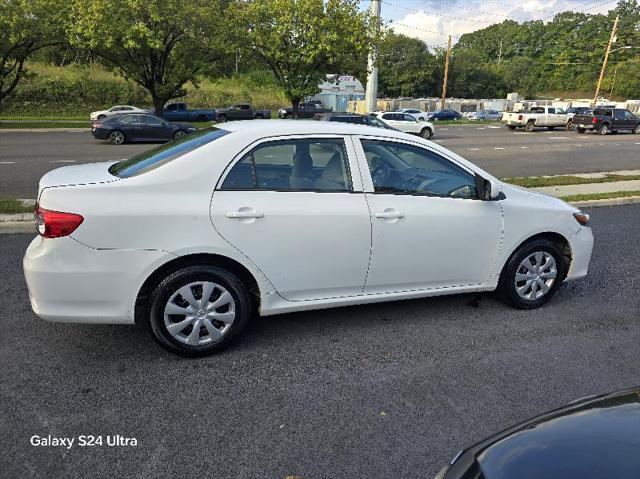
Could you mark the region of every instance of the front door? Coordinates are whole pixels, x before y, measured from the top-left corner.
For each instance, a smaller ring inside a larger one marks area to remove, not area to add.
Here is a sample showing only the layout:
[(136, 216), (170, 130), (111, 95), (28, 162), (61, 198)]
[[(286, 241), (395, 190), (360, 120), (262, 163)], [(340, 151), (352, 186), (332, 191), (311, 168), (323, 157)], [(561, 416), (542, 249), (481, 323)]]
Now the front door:
[(461, 165), (422, 145), (385, 139), (361, 138), (362, 154), (366, 159), (365, 171), (370, 171), (371, 184), (365, 186), (372, 217), (372, 253), (370, 267), (364, 292), (370, 294), (480, 285), (487, 281), (496, 261), (502, 237), (502, 216), (498, 201), (482, 201), (476, 198), (476, 189), (474, 175)]
[(218, 233), (254, 263), (268, 278), (282, 297), (293, 301), (319, 299), (362, 294), (369, 261), (371, 238), (370, 218), (361, 183), (352, 143), (343, 137), (314, 137), (279, 138), (265, 141), (243, 153), (235, 162), (217, 187), (212, 197), (211, 212), (213, 224)]

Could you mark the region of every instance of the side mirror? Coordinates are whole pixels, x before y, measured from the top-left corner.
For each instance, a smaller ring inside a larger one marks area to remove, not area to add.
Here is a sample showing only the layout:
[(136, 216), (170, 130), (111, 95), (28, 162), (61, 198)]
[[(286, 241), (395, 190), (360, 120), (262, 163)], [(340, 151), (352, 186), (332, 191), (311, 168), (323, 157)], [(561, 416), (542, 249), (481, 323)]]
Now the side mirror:
[(475, 180), (477, 195), (480, 200), (487, 201), (493, 200), (497, 199), (500, 195), (500, 190), (499, 185), (492, 182), (484, 178), (478, 174), (475, 175)]

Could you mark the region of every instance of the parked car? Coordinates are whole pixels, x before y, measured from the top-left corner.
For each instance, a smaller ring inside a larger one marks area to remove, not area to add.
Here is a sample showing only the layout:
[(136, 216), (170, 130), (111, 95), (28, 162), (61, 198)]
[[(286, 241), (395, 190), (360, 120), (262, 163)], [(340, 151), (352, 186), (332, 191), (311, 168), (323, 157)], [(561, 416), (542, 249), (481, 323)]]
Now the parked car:
[(620, 131), (629, 131), (633, 133), (640, 134), (640, 118), (629, 111), (630, 110), (616, 108), (612, 109), (605, 109), (595, 108), (592, 113), (576, 114), (573, 119), (577, 132), (581, 134), (588, 130), (597, 132), (602, 135), (613, 133)]
[(510, 130), (514, 130), (517, 128), (524, 128), (524, 131), (531, 132), (537, 127), (545, 127), (551, 130), (557, 127), (562, 127), (568, 130), (572, 128), (571, 121), (563, 109), (550, 106), (534, 106), (527, 111), (517, 112), (505, 112), (502, 117), (502, 120)]
[(395, 129), (373, 115), (362, 115), (354, 113), (348, 113), (333, 112), (329, 113), (321, 113), (315, 115), (314, 120), (321, 121), (341, 122), (346, 123), (365, 125), (388, 129)]
[(477, 121), (483, 121), (488, 120), (499, 121), (502, 117), (502, 112), (495, 110), (486, 109), (488, 110), (482, 110), (475, 112), (471, 112), (467, 115), (467, 119)]
[(271, 111), (266, 109), (257, 110), (252, 108), (250, 104), (236, 104), (229, 107), (215, 110), (216, 121), (221, 122), (232, 120), (263, 119), (271, 118)]
[(636, 387), (615, 393), (586, 397), (502, 431), (458, 453), (455, 458), (436, 475), (436, 479), (468, 479), (472, 478), (493, 479), (537, 478), (588, 479), (627, 479), (640, 477), (640, 388)]
[(147, 113), (149, 110), (144, 110), (137, 107), (126, 105), (116, 105), (107, 110), (103, 110), (97, 111), (90, 113), (90, 120), (102, 120), (115, 115), (120, 115), (124, 113), (132, 113), (136, 112), (141, 113)]
[(177, 123), (172, 123), (166, 120), (150, 114), (126, 114), (116, 117), (93, 121), (91, 132), (95, 139), (104, 140), (116, 145), (123, 144), (127, 142), (144, 141), (166, 141), (180, 138), (197, 130), (194, 126)]
[(435, 132), (435, 126), (430, 122), (420, 122), (411, 115), (410, 114), (394, 112), (374, 112), (371, 114), (383, 121), (388, 125), (403, 132), (421, 136), (426, 139), (431, 138)]
[[(316, 101), (303, 102), (299, 104), (297, 119), (304, 119), (313, 118), (316, 114), (321, 113), (325, 113), (333, 111), (324, 107), (321, 101), (315, 100)], [(287, 108), (283, 108), (278, 111), (278, 117), (285, 119), (293, 118), (293, 110), (292, 106)]]
[(240, 334), (255, 310), (261, 316), (383, 301), (497, 290), (504, 302), (522, 310), (540, 307), (551, 299), (563, 281), (586, 276), (593, 242), (587, 216), (561, 200), (506, 184), (456, 154), (432, 142), (394, 130), (335, 122), (285, 120), (269, 124), (251, 121), (225, 123), (224, 129), (205, 129), (163, 147), (143, 152), (129, 159), (70, 166), (50, 171), (40, 180), (36, 216), (38, 236), (27, 248), (23, 265), (32, 308), (42, 318), (53, 321), (146, 324), (158, 344), (175, 353), (197, 356), (219, 351)]
[(459, 112), (452, 110), (448, 109), (444, 109), (439, 111), (434, 112), (430, 112), (427, 118), (430, 121), (459, 120), (462, 116)]
[(166, 105), (161, 116), (170, 121), (182, 121), (195, 122), (216, 121), (216, 110), (195, 109), (197, 110), (189, 109), (186, 103), (171, 103)]
[(396, 112), (409, 114), (419, 121), (427, 121), (429, 113), (423, 111), (418, 109), (406, 108), (402, 108), (404, 109), (400, 109), (396, 110)]

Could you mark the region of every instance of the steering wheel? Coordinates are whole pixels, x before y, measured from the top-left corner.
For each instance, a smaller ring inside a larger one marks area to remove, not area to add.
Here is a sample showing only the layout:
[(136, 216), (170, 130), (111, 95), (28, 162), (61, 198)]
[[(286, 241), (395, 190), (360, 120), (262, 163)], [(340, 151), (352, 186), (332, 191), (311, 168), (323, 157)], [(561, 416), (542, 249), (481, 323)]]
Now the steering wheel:
[(430, 185), (436, 182), (437, 180), (438, 179), (428, 178), (424, 180), (423, 180), (419, 183), (415, 189), (417, 191), (428, 191), (427, 188)]
[(384, 160), (380, 160), (377, 166), (373, 168), (371, 172), (372, 180), (374, 185), (384, 185), (386, 181), (390, 176), (391, 170)]

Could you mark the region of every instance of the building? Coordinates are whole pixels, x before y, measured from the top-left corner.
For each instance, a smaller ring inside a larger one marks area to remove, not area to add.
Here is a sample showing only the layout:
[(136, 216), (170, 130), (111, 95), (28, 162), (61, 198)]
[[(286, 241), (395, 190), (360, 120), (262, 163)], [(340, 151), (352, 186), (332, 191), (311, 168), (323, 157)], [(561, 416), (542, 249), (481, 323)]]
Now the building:
[(327, 80), (320, 85), (321, 92), (309, 98), (308, 100), (320, 100), (326, 108), (330, 108), (334, 111), (339, 112), (346, 112), (349, 101), (364, 100), (365, 96), (365, 89), (359, 80), (353, 76), (345, 75), (341, 76), (331, 75), (327, 75)]

